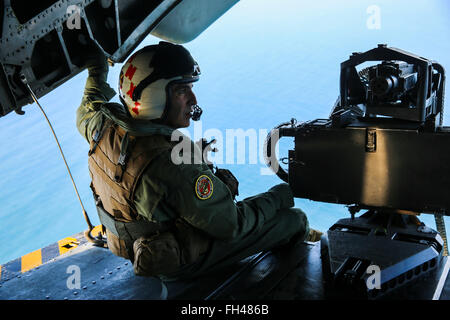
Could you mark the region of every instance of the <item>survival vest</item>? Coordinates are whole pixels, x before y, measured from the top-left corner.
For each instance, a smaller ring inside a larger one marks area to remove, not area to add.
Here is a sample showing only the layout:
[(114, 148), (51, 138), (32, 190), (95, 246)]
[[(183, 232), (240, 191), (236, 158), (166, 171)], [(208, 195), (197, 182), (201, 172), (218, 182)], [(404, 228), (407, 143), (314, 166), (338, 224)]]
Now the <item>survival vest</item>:
[(141, 136), (137, 137), (131, 135), (109, 119), (102, 126), (94, 132), (90, 146), (88, 163), (90, 175), (92, 180), (91, 187), (94, 193), (97, 209), (101, 223), (106, 230), (107, 242), (109, 248), (114, 254), (133, 261), (133, 242), (141, 236), (147, 237), (169, 229), (173, 223), (156, 223), (148, 221), (138, 214), (134, 205), (134, 195), (137, 183), (146, 168), (154, 158), (163, 152), (172, 148), (171, 144), (164, 135)]

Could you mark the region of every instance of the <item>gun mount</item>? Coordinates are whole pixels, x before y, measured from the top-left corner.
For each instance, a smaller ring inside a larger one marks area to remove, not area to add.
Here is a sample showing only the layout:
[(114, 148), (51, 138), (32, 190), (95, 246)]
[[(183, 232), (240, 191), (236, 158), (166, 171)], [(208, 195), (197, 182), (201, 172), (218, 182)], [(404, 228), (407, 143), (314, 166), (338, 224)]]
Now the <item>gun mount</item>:
[[(289, 150), (288, 172), (281, 168), (271, 152), (274, 144), (270, 135), (267, 141), (267, 162), (280, 178), (290, 184), (295, 197), (347, 205), (352, 215), (351, 219), (341, 219), (329, 229), (322, 241), (324, 268), (327, 272), (330, 283), (340, 290), (350, 289), (368, 297), (382, 295), (437, 268), (447, 252), (443, 215), (449, 215), (450, 194), (450, 128), (441, 126), (443, 121), (445, 74), (444, 69), (440, 64), (404, 51), (384, 45), (363, 53), (355, 53), (346, 61), (341, 64), (340, 95), (332, 109), (329, 119), (318, 119), (298, 124), (293, 120), (277, 127), (278, 137), (295, 137), (295, 150)], [(380, 288), (368, 288), (366, 281), (369, 276), (366, 272), (369, 266), (377, 266), (381, 273)], [(416, 218), (419, 213), (435, 214), (437, 224), (442, 227), (439, 233), (427, 227)], [(358, 71), (357, 67), (365, 62), (380, 62)], [(356, 219), (355, 214), (364, 209), (368, 211)]]

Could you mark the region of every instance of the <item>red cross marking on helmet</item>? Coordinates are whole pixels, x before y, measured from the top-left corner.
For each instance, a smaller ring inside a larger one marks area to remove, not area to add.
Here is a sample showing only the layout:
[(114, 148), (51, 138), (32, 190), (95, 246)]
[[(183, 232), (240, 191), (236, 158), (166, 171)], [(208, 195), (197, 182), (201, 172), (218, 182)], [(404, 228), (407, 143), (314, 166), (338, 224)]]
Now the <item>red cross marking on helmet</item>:
[(131, 81), (130, 83), (130, 87), (128, 93), (127, 91), (127, 95), (131, 98), (133, 98), (133, 93), (136, 87)]
[(125, 74), (125, 77), (128, 77), (130, 81), (133, 77), (137, 69), (137, 67), (136, 67), (131, 64), (130, 64)]
[(133, 107), (132, 110), (135, 114), (139, 114), (139, 111), (140, 103), (136, 102), (135, 103), (134, 109)]

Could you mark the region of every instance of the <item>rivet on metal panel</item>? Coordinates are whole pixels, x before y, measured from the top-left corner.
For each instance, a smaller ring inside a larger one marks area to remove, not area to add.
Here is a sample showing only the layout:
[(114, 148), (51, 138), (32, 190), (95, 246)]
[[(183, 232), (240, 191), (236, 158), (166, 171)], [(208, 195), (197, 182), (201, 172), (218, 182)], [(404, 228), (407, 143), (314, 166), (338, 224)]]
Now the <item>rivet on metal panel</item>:
[(92, 284), (96, 284), (96, 281), (94, 280), (93, 279)]
[(102, 0), (100, 1), (102, 8), (104, 8), (105, 9), (110, 7), (112, 3), (112, 0)]

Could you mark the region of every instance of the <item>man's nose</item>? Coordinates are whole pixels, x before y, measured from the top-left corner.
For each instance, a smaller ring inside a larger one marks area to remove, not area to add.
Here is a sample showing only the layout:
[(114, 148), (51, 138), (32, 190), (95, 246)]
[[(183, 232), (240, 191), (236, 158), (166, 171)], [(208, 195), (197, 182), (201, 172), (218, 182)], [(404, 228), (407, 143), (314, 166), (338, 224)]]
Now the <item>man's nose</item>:
[(197, 103), (196, 96), (192, 90), (190, 90), (189, 93), (190, 94), (189, 98), (189, 102), (193, 105), (197, 105)]

